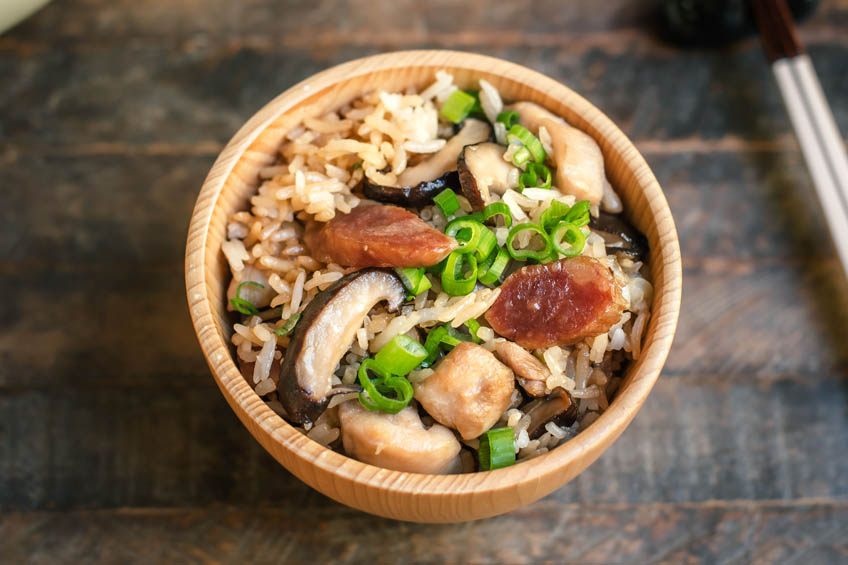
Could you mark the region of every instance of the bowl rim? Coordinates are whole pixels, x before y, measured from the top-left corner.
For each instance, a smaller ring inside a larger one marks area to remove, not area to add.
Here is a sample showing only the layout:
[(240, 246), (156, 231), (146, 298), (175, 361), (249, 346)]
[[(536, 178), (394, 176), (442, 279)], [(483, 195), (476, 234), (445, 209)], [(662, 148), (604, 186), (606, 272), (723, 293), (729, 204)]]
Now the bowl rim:
[[(185, 262), (187, 299), (194, 329), (205, 358), (223, 395), (250, 432), (262, 443), (253, 426), (261, 428), (287, 453), (284, 457), (271, 453), (285, 467), (316, 488), (315, 473), (306, 478), (289, 464), (295, 458), (330, 474), (385, 493), (405, 493), (417, 495), (485, 494), (539, 482), (580, 456), (602, 446), (601, 453), (620, 435), (638, 411), (659, 376), (672, 344), (678, 320), (682, 287), (682, 269), (677, 234), (666, 198), (647, 163), (624, 133), (602, 112), (568, 87), (532, 69), (497, 58), (472, 53), (443, 50), (416, 50), (385, 53), (357, 59), (326, 69), (299, 82), (271, 100), (242, 126), (220, 153), (202, 186), (189, 226)], [(651, 324), (658, 324), (651, 343), (644, 349), (631, 380), (596, 421), (567, 442), (539, 457), (502, 469), (458, 475), (431, 475), (390, 470), (369, 465), (331, 450), (306, 437), (268, 407), (243, 378), (216, 323), (206, 285), (207, 243), (211, 219), (230, 173), (252, 143), (276, 118), (318, 93), (363, 74), (411, 67), (439, 69), (461, 69), (473, 74), (495, 73), (509, 78), (511, 74), (534, 78), (533, 88), (554, 97), (567, 96), (569, 106), (612, 143), (612, 149), (625, 159), (646, 195), (649, 210), (660, 230), (661, 247), (651, 260), (663, 262), (663, 295), (654, 299)]]

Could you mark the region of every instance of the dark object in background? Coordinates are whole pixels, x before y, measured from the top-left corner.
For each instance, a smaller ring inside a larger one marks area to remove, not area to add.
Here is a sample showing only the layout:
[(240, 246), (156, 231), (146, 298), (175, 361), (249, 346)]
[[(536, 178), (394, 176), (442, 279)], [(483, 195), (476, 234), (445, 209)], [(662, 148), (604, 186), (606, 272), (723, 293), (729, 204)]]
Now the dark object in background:
[[(715, 45), (735, 41), (756, 33), (757, 29), (756, 22), (748, 0), (663, 0), (661, 7), (661, 15), (663, 30), (670, 40), (686, 45)], [(799, 21), (812, 13), (818, 5), (819, 0), (786, 0), (795, 21)]]

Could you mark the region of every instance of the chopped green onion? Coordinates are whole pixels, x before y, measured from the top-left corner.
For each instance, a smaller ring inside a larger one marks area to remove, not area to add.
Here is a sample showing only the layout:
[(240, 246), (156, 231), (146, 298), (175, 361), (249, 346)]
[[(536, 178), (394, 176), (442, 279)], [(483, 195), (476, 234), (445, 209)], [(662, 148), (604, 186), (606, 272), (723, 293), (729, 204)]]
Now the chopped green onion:
[(544, 210), (539, 220), (539, 223), (544, 230), (548, 231), (565, 218), (570, 209), (569, 206), (557, 200), (552, 200), (550, 206)]
[(469, 112), (469, 115), (480, 115), (485, 116), (479, 97), (479, 91), (475, 90), (464, 90), (464, 92), (474, 98), (474, 103)]
[(459, 123), (465, 119), (472, 110), (475, 104), (476, 98), (461, 90), (456, 90), (447, 98), (440, 111), (442, 116), (453, 123)]
[(431, 281), (426, 277), (424, 268), (396, 268), (395, 271), (401, 280), (407, 290), (413, 297), (431, 288)]
[(479, 322), (476, 319), (472, 318), (465, 322), (465, 324), (468, 329), (474, 343), (479, 344), (482, 340), (478, 337), (477, 332), (481, 327)]
[(482, 216), (482, 221), (487, 221), (496, 216), (499, 215), (503, 216), (504, 220), (504, 225), (507, 227), (511, 227), (513, 221), (511, 212), (507, 204), (503, 202), (493, 202), (485, 207)]
[(271, 332), (278, 336), (284, 336), (289, 334), (294, 328), (298, 322), (301, 316), (301, 313), (295, 313), (291, 315), (281, 327), (275, 329)]
[(515, 111), (501, 111), (498, 115), (495, 122), (499, 122), (503, 123), (507, 130), (508, 130), (519, 122), (519, 114)]
[(424, 347), (427, 352), (427, 358), (420, 364), (425, 367), (429, 367), (434, 363), (439, 351), (441, 345), (445, 345), (447, 349), (451, 349), (463, 341), (469, 341), (469, 338), (447, 324), (444, 324), (430, 331), (425, 342)]
[(528, 150), (535, 162), (543, 163), (547, 156), (546, 151), (537, 137), (524, 127), (519, 124), (514, 124), (508, 131), (507, 138), (508, 143), (519, 143)]
[(239, 284), (236, 288), (235, 297), (230, 299), (230, 303), (236, 311), (244, 315), (259, 315), (259, 309), (247, 300), (240, 297), (241, 289), (246, 285), (254, 286), (264, 290), (264, 285), (255, 281), (246, 281)]
[(374, 358), (377, 362), (394, 375), (405, 376), (414, 369), (427, 357), (428, 353), (424, 346), (417, 341), (405, 335), (401, 334), (396, 336), (377, 353)]
[(491, 429), (479, 438), (479, 443), (478, 456), (480, 467), (483, 471), (493, 470), (510, 466), (514, 464), (516, 460), (514, 437), (513, 429), (509, 427), (503, 427), (503, 428)]
[(551, 172), (544, 164), (532, 162), (527, 164), (526, 171), (519, 176), (519, 189), (522, 190), (526, 188), (536, 188), (551, 189)]
[(513, 162), (516, 166), (520, 167), (524, 167), (526, 163), (531, 162), (532, 156), (529, 150), (525, 147), (521, 147), (520, 149), (513, 154)]
[[(398, 413), (409, 404), (413, 396), (413, 389), (407, 378), (394, 376), (384, 367), (374, 359), (369, 358), (362, 361), (358, 371), (358, 379), (364, 391), (359, 394), (360, 403), (366, 408), (373, 411), (380, 411), (392, 414)], [(373, 382), (369, 375), (369, 371), (376, 373), (379, 377)], [(388, 396), (393, 391), (395, 398)]]
[(479, 221), (466, 219), (468, 218), (464, 216), (455, 219), (448, 223), (445, 229), (445, 235), (456, 238), (460, 243), (460, 247), (454, 252), (463, 253), (470, 253), (476, 250), (480, 243), (483, 236), (484, 230), (488, 230)]
[[(558, 253), (567, 257), (572, 257), (580, 254), (583, 250), (585, 242), (585, 236), (581, 229), (573, 224), (563, 221), (558, 224), (550, 233), (550, 237), (554, 250)], [(569, 245), (566, 247), (561, 246), (563, 241), (567, 241)]]
[(497, 245), (497, 239), (494, 233), (489, 229), (483, 226), (481, 230), (481, 235), (475, 250), (478, 260), (482, 260), (489, 256)]
[(442, 339), (446, 337), (448, 333), (444, 325), (433, 329), (429, 332), (426, 340), (424, 346), (428, 354), (424, 361), (421, 364), (426, 367), (433, 365), (438, 354), (439, 348), (442, 342)]
[(455, 193), (452, 189), (449, 188), (444, 190), (434, 197), (433, 199), (447, 219), (448, 218), (453, 215), (460, 207), (458, 199)]
[(509, 262), (510, 258), (509, 254), (502, 248), (499, 247), (488, 256), (478, 267), (478, 280), (482, 283), (488, 285), (493, 285), (498, 283)]
[(361, 169), (363, 165), (363, 161), (358, 161), (360, 162), (355, 163), (353, 167), (354, 170)]
[[(452, 252), (448, 257), (447, 262), (441, 276), (442, 289), (448, 294), (452, 296), (461, 296), (466, 295), (473, 291), (477, 278), (478, 267), (476, 257), (470, 253), (463, 253), (460, 248)], [(463, 276), (463, 267), (467, 268), (467, 275)]]
[[(552, 246), (549, 235), (537, 224), (531, 223), (524, 223), (516, 226), (511, 229), (507, 237), (506, 244), (506, 248), (511, 257), (518, 260), (534, 259), (541, 262), (551, 254)], [(528, 249), (514, 249), (513, 242), (520, 231), (531, 230), (536, 232), (542, 239), (544, 243), (544, 248), (538, 250)]]
[(584, 200), (575, 203), (563, 218), (563, 220), (572, 224), (578, 227), (582, 227), (588, 224), (590, 220), (590, 204), (588, 200)]
[(445, 345), (450, 349), (452, 349), (464, 341), (471, 341), (470, 337), (465, 335), (455, 328), (445, 323), (444, 326), (448, 334), (442, 338), (441, 343)]

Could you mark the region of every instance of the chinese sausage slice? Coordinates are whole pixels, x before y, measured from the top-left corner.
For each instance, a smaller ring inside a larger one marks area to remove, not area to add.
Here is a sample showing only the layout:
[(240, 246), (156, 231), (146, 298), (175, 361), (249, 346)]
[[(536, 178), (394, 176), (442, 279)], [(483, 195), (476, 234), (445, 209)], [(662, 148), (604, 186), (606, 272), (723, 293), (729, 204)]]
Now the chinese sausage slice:
[(354, 208), (350, 213), (337, 215), (324, 225), (312, 224), (307, 230), (304, 237), (313, 257), (319, 261), (336, 263), (343, 266), (359, 268), (370, 267), (427, 267), (438, 263), (458, 246), (456, 240), (433, 228), (414, 214), (396, 206), (373, 205)]
[(527, 349), (543, 348), (558, 345), (571, 345), (589, 337), (603, 334), (620, 319), (626, 303), (609, 269), (593, 257), (578, 256), (549, 263), (524, 267), (510, 275), (503, 283), (500, 294), (485, 316), (492, 328), (499, 334)]

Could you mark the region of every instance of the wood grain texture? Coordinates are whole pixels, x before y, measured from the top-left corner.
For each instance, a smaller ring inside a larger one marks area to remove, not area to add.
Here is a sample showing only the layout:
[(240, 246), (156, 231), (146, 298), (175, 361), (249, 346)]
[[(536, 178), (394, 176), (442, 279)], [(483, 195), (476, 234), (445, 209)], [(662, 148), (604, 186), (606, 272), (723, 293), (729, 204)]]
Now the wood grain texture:
[[(69, 382), (51, 387), (49, 395), (36, 388), (7, 388), (0, 390), (0, 419), (4, 441), (0, 442), (0, 510), (62, 510), (86, 508), (207, 506), (222, 503), (252, 508), (269, 507), (293, 512), (342, 507), (317, 493), (288, 473), (250, 437), (231, 412), (207, 373), (190, 379), (175, 375), (166, 381), (106, 384)], [(745, 378), (712, 375), (662, 376), (632, 424), (590, 469), (545, 499), (559, 503), (600, 504), (668, 502), (683, 503), (723, 500), (848, 500), (848, 460), (840, 454), (848, 439), (844, 409), (848, 400), (845, 379), (833, 374)], [(363, 525), (372, 518), (361, 515)]]
[[(573, 91), (534, 71), (497, 59), (450, 51), (410, 51), (366, 58), (324, 71), (287, 90), (252, 117), (223, 150), (204, 183), (190, 223), (186, 255), (186, 282), (189, 307), (202, 350), (225, 397), (244, 424), (266, 449), (295, 475), (332, 498), (368, 512), (413, 521), (444, 522), (474, 519), (506, 512), (551, 492), (584, 470), (620, 435), (646, 398), (669, 352), (680, 305), (681, 267), (677, 235), (664, 195), (643, 158), (610, 120)], [(319, 115), (377, 87), (396, 92), (411, 86), (420, 88), (432, 80), (436, 69), (448, 69), (461, 87), (471, 86), (478, 78), (487, 78), (507, 100), (529, 100), (543, 105), (594, 137), (604, 153), (606, 172), (624, 202), (628, 217), (646, 235), (652, 250), (649, 272), (656, 291), (642, 356), (633, 366), (614, 402), (591, 427), (556, 450), (520, 465), (487, 473), (449, 476), (418, 475), (380, 469), (349, 459), (309, 441), (271, 411), (244, 381), (234, 363), (226, 338), (229, 323), (222, 304), (228, 277), (220, 249), (228, 216), (242, 208), (257, 185), (259, 168), (270, 164), (286, 131), (306, 117)]]
[(342, 507), (311, 511), (306, 515), (273, 509), (240, 510), (223, 508), (172, 510), (160, 509), (17, 514), (0, 517), (0, 548), (11, 561), (57, 562), (280, 563), (566, 563), (754, 563), (799, 562), (827, 565), (844, 561), (848, 555), (848, 535), (843, 525), (848, 519), (848, 505), (804, 500), (795, 504), (730, 502), (717, 504), (577, 505), (550, 501), (494, 519), (457, 526), (409, 524), (371, 517), (367, 528), (360, 529), (360, 514)]
[[(469, 0), (465, 18), (451, 18), (454, 2), (421, 2), (395, 11), (377, 4), (384, 26), (359, 1), (283, 2), (53, 0), (50, 6), (0, 38), (0, 283), (0, 448), (0, 513), (0, 538), (0, 561), (128, 561), (259, 561), (378, 560), (370, 549), (388, 543), (391, 556), (411, 547), (431, 561), (464, 562), (476, 551), (491, 563), (529, 554), (548, 561), (767, 562), (845, 562), (845, 508), (848, 374), (844, 334), (847, 294), (826, 244), (806, 172), (759, 44), (754, 38), (722, 51), (676, 49), (655, 39), (650, 0), (609, 2), (599, 11), (596, 1), (486, 3)], [(503, 517), (461, 526), (416, 526), (377, 519), (332, 502), (287, 473), (247, 434), (219, 393), (196, 346), (182, 289), (185, 228), (199, 184), (227, 140), (250, 114), (288, 86), (334, 64), (389, 49), (438, 46), (471, 50), (519, 62), (566, 84), (598, 106), (634, 140), (664, 188), (680, 232), (686, 286), (678, 332), (663, 375), (631, 427), (588, 471), (544, 499)], [(843, 135), (848, 129), (848, 2), (822, 0), (815, 16), (800, 26)], [(384, 536), (376, 546), (360, 545), (355, 537), (375, 526)], [(543, 523), (566, 523), (559, 536), (536, 536)], [(591, 550), (573, 544), (579, 534), (590, 535)], [(132, 507), (103, 513), (74, 509)]]

